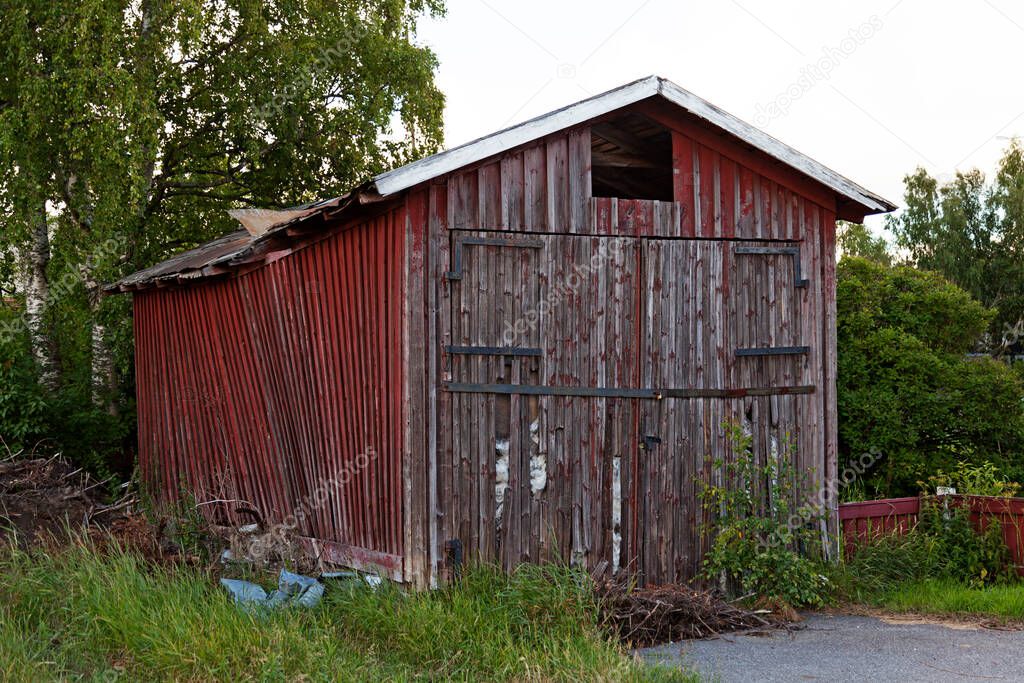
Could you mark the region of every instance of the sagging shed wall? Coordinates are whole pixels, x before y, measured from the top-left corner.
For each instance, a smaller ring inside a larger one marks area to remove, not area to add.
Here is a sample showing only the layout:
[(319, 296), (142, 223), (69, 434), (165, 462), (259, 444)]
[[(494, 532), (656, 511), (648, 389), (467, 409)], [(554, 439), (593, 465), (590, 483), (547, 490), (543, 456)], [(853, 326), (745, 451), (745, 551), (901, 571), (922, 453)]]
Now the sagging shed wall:
[(725, 422), (737, 423), (750, 434), (758, 461), (786, 458), (813, 477), (808, 496), (835, 478), (836, 451), (834, 379), (835, 196), (795, 172), (671, 112), (644, 104), (636, 109), (671, 132), (673, 201), (592, 197), (590, 128), (586, 125), (509, 152), (436, 182), (422, 193), (430, 238), (428, 307), (435, 336), (437, 443), (433, 450), (438, 506), (433, 533), (435, 568), (444, 577), (443, 545), (458, 540), (468, 557), (506, 565), (560, 558), (598, 571), (622, 567), (658, 584), (695, 577), (706, 546), (699, 527), (710, 520), (698, 501), (701, 483), (724, 483), (724, 471), (711, 461), (730, 457)]
[(141, 468), (146, 483), (167, 503), (187, 490), (213, 522), (237, 524), (255, 520), (243, 510), (254, 507), (267, 524), (289, 523), (321, 556), (347, 565), (377, 569), (398, 580), (405, 576), (405, 493), (403, 471), (405, 381), (402, 369), (405, 355), (406, 213), (403, 206), (359, 225), (352, 226), (243, 275), (190, 287), (148, 290), (135, 294), (135, 326)]

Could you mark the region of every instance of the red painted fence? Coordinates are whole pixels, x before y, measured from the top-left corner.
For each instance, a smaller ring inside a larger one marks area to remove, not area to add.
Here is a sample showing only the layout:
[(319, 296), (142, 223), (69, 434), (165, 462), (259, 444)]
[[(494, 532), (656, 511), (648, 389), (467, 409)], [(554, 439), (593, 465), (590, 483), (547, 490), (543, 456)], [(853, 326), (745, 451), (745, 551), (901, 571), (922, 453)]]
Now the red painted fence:
[[(912, 497), (840, 504), (839, 515), (845, 553), (848, 557), (861, 545), (874, 538), (893, 533), (904, 534), (916, 525), (922, 498)], [(1019, 574), (1024, 575), (1024, 498), (1002, 498), (981, 496), (948, 495), (951, 506), (964, 506), (969, 510), (970, 518), (977, 528), (984, 529), (993, 521), (998, 521), (1002, 527), (1003, 535)]]

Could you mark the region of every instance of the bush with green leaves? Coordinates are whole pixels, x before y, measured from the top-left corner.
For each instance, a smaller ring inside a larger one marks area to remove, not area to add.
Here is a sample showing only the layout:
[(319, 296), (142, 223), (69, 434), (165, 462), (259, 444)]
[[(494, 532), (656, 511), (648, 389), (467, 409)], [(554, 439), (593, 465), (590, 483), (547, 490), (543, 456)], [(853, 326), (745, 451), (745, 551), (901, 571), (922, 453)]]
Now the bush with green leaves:
[[(13, 335), (9, 338), (0, 338), (0, 438), (3, 442), (0, 449), (16, 452), (30, 448), (46, 434), (48, 423), (46, 398), (36, 379), (36, 371), (29, 349), (26, 335)], [(0, 309), (0, 326), (16, 325), (14, 312)]]
[(838, 355), (838, 396), (840, 458), (849, 458), (864, 452), (881, 452), (884, 457), (866, 473), (861, 482), (870, 498), (915, 494), (918, 482), (941, 469), (948, 470), (959, 461), (971, 463), (992, 462), (1014, 480), (1024, 475), (1024, 385), (1020, 374), (1004, 363), (990, 359), (969, 357), (986, 331), (994, 313), (937, 274), (906, 267), (891, 267), (862, 259), (845, 258), (839, 263), (837, 301)]
[(983, 529), (979, 529), (972, 523), (968, 510), (945, 498), (926, 498), (922, 502), (916, 533), (935, 540), (937, 571), (938, 578), (950, 578), (976, 586), (1009, 581), (1015, 577), (1011, 556), (1004, 539), (1001, 526), (997, 520), (993, 520)]
[(703, 562), (703, 571), (706, 579), (713, 582), (724, 580), (728, 592), (738, 595), (781, 600), (793, 605), (821, 606), (827, 596), (828, 583), (816, 558), (820, 556), (820, 511), (800, 501), (801, 491), (807, 491), (808, 473), (797, 472), (789, 459), (792, 448), (780, 447), (777, 459), (768, 458), (766, 462), (758, 462), (752, 448), (752, 438), (740, 425), (726, 424), (733, 452), (729, 461), (716, 461), (711, 464), (726, 475), (717, 485), (704, 483), (700, 495), (704, 508), (712, 513), (715, 521), (704, 531), (712, 536), (712, 542)]
[[(124, 442), (131, 439), (134, 420), (133, 401), (125, 400), (119, 412), (113, 413), (93, 404), (91, 383), (87, 371), (65, 373), (62, 385), (52, 392), (40, 386), (38, 370), (31, 354), (29, 336), (17, 318), (19, 311), (10, 309), (0, 309), (0, 406), (0, 454), (37, 451), (43, 453), (61, 452), (67, 459), (90, 470), (93, 474), (104, 477), (116, 470), (127, 475), (131, 470), (132, 445)], [(70, 351), (73, 344), (67, 343), (64, 348)]]
[(918, 482), (926, 494), (933, 493), (940, 487), (952, 488), (962, 495), (972, 495), (1002, 497), (1006, 498), (1016, 496), (1022, 487), (1019, 483), (1008, 480), (993, 463), (987, 461), (976, 465), (959, 460), (951, 473), (939, 470), (925, 482)]

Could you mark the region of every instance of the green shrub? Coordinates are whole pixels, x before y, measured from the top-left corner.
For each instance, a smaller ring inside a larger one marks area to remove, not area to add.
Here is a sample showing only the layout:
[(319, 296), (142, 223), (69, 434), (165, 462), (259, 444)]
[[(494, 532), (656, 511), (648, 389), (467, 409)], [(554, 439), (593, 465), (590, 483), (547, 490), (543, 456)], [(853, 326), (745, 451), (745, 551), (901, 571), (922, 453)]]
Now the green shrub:
[(825, 599), (828, 586), (818, 562), (807, 556), (820, 556), (819, 526), (821, 513), (809, 506), (800, 506), (799, 494), (808, 477), (796, 472), (789, 460), (791, 448), (781, 448), (777, 462), (770, 459), (764, 464), (755, 463), (751, 437), (738, 425), (727, 425), (734, 455), (730, 461), (713, 463), (716, 468), (724, 468), (727, 480), (718, 485), (705, 484), (700, 494), (703, 506), (715, 515), (714, 524), (705, 531), (714, 537), (703, 563), (704, 577), (714, 582), (724, 577), (730, 592), (781, 600), (794, 605), (821, 605)]
[(64, 372), (59, 387), (49, 392), (40, 385), (38, 368), (33, 358), (28, 334), (16, 311), (0, 307), (0, 452), (28, 450), (43, 443), (46, 452), (60, 451), (65, 458), (103, 478), (115, 471), (127, 475), (132, 466), (134, 412), (132, 400), (120, 400), (120, 410), (115, 414), (93, 404), (91, 380), (87, 372)]
[(1015, 575), (1009, 550), (1005, 542), (1000, 524), (995, 519), (982, 531), (977, 530), (971, 522), (968, 510), (950, 505), (946, 499), (923, 499), (916, 532), (935, 541), (937, 572), (934, 576), (962, 581), (974, 587), (1011, 580)]
[(841, 460), (870, 451), (885, 455), (864, 477), (861, 484), (869, 498), (916, 494), (918, 482), (941, 469), (949, 471), (958, 461), (995, 464), (1012, 479), (1024, 477), (1024, 386), (1020, 374), (1004, 363), (986, 358), (968, 358), (985, 332), (993, 312), (938, 275), (905, 267), (890, 267), (860, 259), (845, 257), (839, 265), (837, 296), (838, 367), (837, 390)]
[[(28, 449), (47, 435), (49, 423), (46, 398), (39, 384), (27, 341), (27, 335), (15, 335), (9, 339), (0, 334), (0, 435), (6, 448), (13, 452)], [(12, 315), (8, 312), (0, 316), (0, 325), (11, 322)]]
[(1009, 481), (1000, 473), (999, 467), (987, 461), (977, 465), (973, 465), (967, 462), (958, 461), (953, 472), (948, 473), (938, 470), (937, 474), (930, 476), (927, 483), (923, 482), (917, 482), (925, 490), (925, 494), (934, 494), (936, 487), (950, 487), (955, 489), (959, 494), (1004, 497), (1014, 497), (1019, 492), (1021, 484)]

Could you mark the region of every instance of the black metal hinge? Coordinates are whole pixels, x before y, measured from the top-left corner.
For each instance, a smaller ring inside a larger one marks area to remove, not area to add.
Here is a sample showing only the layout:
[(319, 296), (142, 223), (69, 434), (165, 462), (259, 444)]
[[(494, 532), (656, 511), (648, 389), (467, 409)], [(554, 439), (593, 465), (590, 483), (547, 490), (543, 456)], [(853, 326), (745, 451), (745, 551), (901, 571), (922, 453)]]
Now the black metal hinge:
[(807, 346), (793, 346), (789, 347), (746, 348), (737, 348), (734, 354), (738, 357), (765, 356), (792, 355), (801, 355), (809, 353), (811, 347)]
[(452, 253), (453, 261), (453, 269), (445, 274), (448, 280), (462, 280), (463, 270), (462, 266), (463, 256), (463, 247), (468, 245), (479, 246), (490, 246), (520, 248), (540, 249), (545, 246), (545, 241), (538, 239), (511, 239), (476, 237), (464, 237), (456, 240)]
[(797, 245), (790, 247), (736, 247), (734, 253), (738, 255), (788, 255), (792, 257), (794, 262), (794, 286), (801, 288), (805, 287), (809, 284), (809, 280), (802, 277), (802, 268), (800, 254), (800, 249)]
[(643, 450), (653, 450), (654, 446), (662, 443), (662, 439), (660, 437), (653, 435), (644, 435), (640, 447)]

